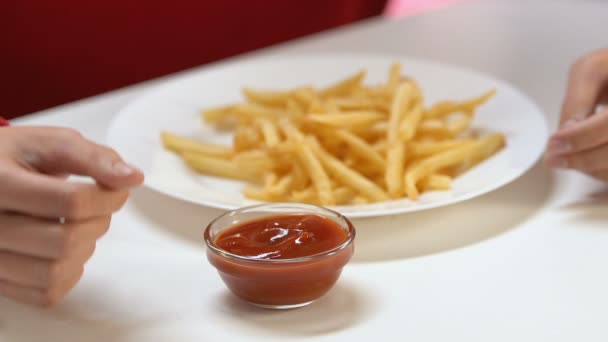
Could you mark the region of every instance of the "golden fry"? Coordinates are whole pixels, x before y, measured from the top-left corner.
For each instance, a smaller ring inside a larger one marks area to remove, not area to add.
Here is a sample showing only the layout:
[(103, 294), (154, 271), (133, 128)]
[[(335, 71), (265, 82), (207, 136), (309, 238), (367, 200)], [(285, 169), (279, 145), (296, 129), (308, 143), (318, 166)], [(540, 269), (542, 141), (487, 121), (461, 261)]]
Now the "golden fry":
[(451, 187), (451, 183), (452, 179), (450, 176), (439, 174), (432, 174), (424, 178), (421, 182), (421, 187), (424, 191), (428, 191), (449, 190)]
[(335, 200), (331, 188), (331, 182), (321, 163), (308, 145), (304, 143), (304, 138), (302, 133), (291, 122), (282, 120), (279, 125), (287, 137), (295, 143), (296, 152), (302, 164), (307, 171), (311, 180), (315, 187), (322, 205), (335, 205)]
[(406, 170), (404, 178), (405, 186), (408, 197), (414, 200), (418, 198), (419, 194), (417, 187), (417, 183), (423, 178), (439, 170), (463, 163), (470, 165), (475, 164), (481, 161), (497, 151), (504, 146), (504, 136), (500, 134), (493, 134), (482, 138), (477, 141), (459, 146), (441, 153), (434, 155), (420, 161)]
[(473, 115), (471, 114), (469, 115), (464, 115), (460, 117), (452, 122), (448, 123), (447, 128), (452, 136), (455, 137), (464, 132), (468, 129), (473, 119)]
[(215, 176), (252, 181), (259, 181), (257, 173), (253, 173), (239, 168), (237, 164), (229, 160), (200, 154), (198, 153), (186, 152), (181, 155), (186, 164), (198, 172)]
[(413, 106), (413, 108), (407, 112), (405, 116), (400, 123), (399, 128), (399, 133), (401, 140), (405, 141), (409, 141), (413, 139), (416, 133), (419, 124), (421, 120), (423, 115), (423, 111), (422, 106), (419, 102)]
[(289, 191), (294, 180), (294, 176), (290, 174), (287, 174), (273, 184), (268, 187), (266, 187), (267, 192), (272, 195), (275, 196), (283, 196), (287, 195)]
[(280, 138), (278, 130), (275, 124), (272, 120), (266, 119), (259, 119), (258, 121), (266, 146), (271, 147), (275, 146), (280, 143)]
[(450, 100), (446, 101), (439, 102), (434, 105), (430, 108), (424, 114), (425, 118), (438, 118), (445, 117), (454, 113), (462, 111), (469, 111), (473, 112), (477, 107), (483, 104), (493, 97), (496, 93), (496, 90), (492, 90), (483, 94), (478, 97), (468, 100), (460, 102)]
[(222, 106), (208, 109), (201, 112), (201, 117), (205, 122), (212, 123), (217, 123), (225, 117), (231, 115), (230, 113), (234, 110), (234, 106)]
[(243, 170), (247, 170), (252, 173), (261, 174), (269, 171), (278, 167), (280, 163), (278, 160), (271, 159), (266, 151), (262, 150), (250, 150), (238, 153), (232, 159), (235, 165), (239, 168)]
[(438, 119), (424, 119), (420, 124), (416, 132), (420, 135), (429, 135), (436, 136), (442, 138), (451, 138), (452, 133), (448, 127), (444, 120)]
[(402, 177), (405, 164), (405, 146), (399, 136), (399, 128), (406, 111), (410, 104), (412, 92), (412, 85), (406, 82), (402, 82), (397, 88), (394, 96), (389, 119), (387, 134), (387, 140), (388, 144), (387, 151), (387, 164), (385, 174), (385, 178), (389, 195), (393, 198), (400, 198), (403, 194)]
[(385, 115), (381, 113), (372, 111), (359, 111), (355, 112), (322, 114), (310, 114), (307, 118), (309, 121), (333, 127), (340, 127), (344, 128), (355, 127), (366, 127), (375, 123), (381, 121), (385, 118)]
[(366, 75), (366, 71), (361, 71), (356, 74), (339, 82), (320, 91), (319, 92), (320, 96), (325, 98), (329, 97), (334, 96), (346, 95), (352, 92), (361, 85), (362, 82)]
[(412, 158), (422, 158), (430, 156), (458, 146), (468, 142), (472, 142), (472, 139), (448, 139), (446, 140), (437, 141), (421, 142), (414, 142), (409, 145), (408, 148), (409, 153), (412, 155)]
[(276, 119), (285, 115), (285, 111), (276, 108), (264, 106), (258, 104), (252, 103), (248, 103), (235, 106), (233, 111), (234, 115), (238, 116), (246, 122), (258, 118), (263, 118)]
[(351, 147), (353, 153), (357, 155), (360, 158), (368, 161), (376, 168), (382, 170), (386, 167), (386, 162), (382, 156), (370, 145), (364, 140), (360, 138), (354, 134), (348, 131), (344, 130), (338, 130), (334, 132), (336, 137), (344, 142)]
[(402, 77), (402, 68), (401, 64), (396, 63), (391, 66), (389, 72), (389, 76), (387, 84), (387, 88), (392, 91), (394, 91), (397, 87)]
[(460, 167), (454, 170), (454, 174), (458, 175), (464, 172), (493, 155), (503, 148), (506, 144), (506, 140), (503, 134), (498, 133), (494, 133), (485, 136), (477, 140), (478, 147), (473, 154), (470, 159), (464, 160)]
[(204, 155), (228, 158), (232, 156), (234, 152), (231, 148), (223, 146), (206, 143), (201, 142), (164, 131), (161, 134), (161, 141), (166, 149), (179, 153), (189, 152), (202, 154)]
[(388, 196), (381, 188), (365, 177), (347, 166), (339, 160), (334, 157), (320, 146), (317, 141), (312, 138), (305, 141), (320, 159), (322, 163), (333, 176), (340, 182), (355, 189), (358, 192), (366, 196), (375, 201), (380, 201), (387, 200)]
[(254, 126), (244, 125), (239, 125), (235, 130), (233, 138), (233, 144), (235, 151), (239, 152), (257, 148), (261, 147), (262, 143), (262, 136), (258, 129)]
[(262, 201), (289, 201), (325, 205), (358, 205), (407, 197), (415, 201), (423, 191), (450, 190), (453, 178), (498, 152), (506, 143), (502, 134), (492, 134), (479, 138), (471, 126), (476, 110), (496, 94), (494, 90), (463, 101), (440, 101), (429, 107), (425, 107), (425, 95), (416, 80), (402, 75), (402, 66), (397, 63), (390, 67), (387, 80), (375, 85), (363, 84), (366, 73), (362, 71), (325, 88), (317, 89), (309, 85), (286, 90), (266, 90), (242, 88), (244, 102), (209, 109), (201, 112), (202, 119), (217, 129), (227, 129), (233, 132), (233, 142), (231, 147), (205, 143), (166, 132), (161, 133), (161, 141), (165, 148), (178, 154), (190, 168), (199, 173), (245, 181), (251, 184), (242, 191), (247, 198)]
[(250, 102), (265, 106), (280, 107), (285, 106), (287, 102), (290, 98), (292, 96), (292, 92), (286, 91), (264, 91), (256, 90), (249, 88), (243, 88), (242, 91), (245, 98)]

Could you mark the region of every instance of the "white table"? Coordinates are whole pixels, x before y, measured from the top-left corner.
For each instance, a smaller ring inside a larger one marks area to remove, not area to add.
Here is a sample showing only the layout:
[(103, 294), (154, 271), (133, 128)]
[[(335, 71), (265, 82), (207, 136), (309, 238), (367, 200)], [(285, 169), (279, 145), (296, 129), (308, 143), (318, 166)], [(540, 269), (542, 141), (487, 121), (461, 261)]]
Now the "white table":
[[(377, 219), (355, 220), (359, 232), (356, 256), (345, 271), (337, 287), (322, 300), (306, 308), (284, 312), (256, 310), (233, 299), (205, 259), (201, 239), (203, 225), (220, 212), (173, 200), (145, 189), (136, 190), (125, 209), (116, 216), (110, 233), (101, 241), (81, 283), (60, 307), (43, 312), (0, 299), (0, 342), (9, 341), (266, 341), (300, 339), (320, 341), (532, 341), (608, 341), (608, 194), (604, 185), (570, 172), (551, 173), (539, 165), (516, 182), (491, 194), (457, 205), (425, 212)], [(259, 56), (292, 55), (307, 52), (352, 52), (402, 54), (468, 66), (509, 81), (528, 93), (548, 114), (550, 124), (555, 124), (569, 64), (579, 55), (608, 43), (607, 2), (480, 1), (397, 21), (375, 20), (307, 38), (254, 54)], [(92, 139), (103, 142), (112, 114), (158, 81), (153, 81), (32, 115), (20, 120), (19, 124), (47, 124), (73, 126)], [(237, 63), (252, 56), (245, 56), (223, 63)], [(194, 73), (214, 65), (186, 72)]]

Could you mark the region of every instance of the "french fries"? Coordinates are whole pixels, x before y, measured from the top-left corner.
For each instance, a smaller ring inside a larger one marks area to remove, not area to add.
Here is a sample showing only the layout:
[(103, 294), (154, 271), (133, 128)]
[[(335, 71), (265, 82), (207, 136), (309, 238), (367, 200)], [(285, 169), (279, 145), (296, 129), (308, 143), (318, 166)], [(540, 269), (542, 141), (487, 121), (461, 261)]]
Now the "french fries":
[(261, 201), (283, 201), (302, 202), (326, 206), (341, 205), (358, 205), (406, 197), (416, 201), (422, 192), (450, 190), (453, 179), (498, 152), (506, 143), (503, 134), (494, 133), (479, 137), (471, 133), (470, 127), (478, 108), (495, 95), (495, 89), (470, 99), (442, 101), (430, 106), (425, 106), (423, 93), (416, 81), (402, 75), (402, 65), (396, 64), (390, 68), (386, 82), (370, 86), (363, 83), (366, 73), (362, 71), (320, 90), (308, 85), (289, 90), (276, 91), (243, 88), (245, 102), (204, 110), (201, 114), (202, 120), (219, 128), (230, 129), (234, 132), (232, 146), (220, 146), (166, 132), (161, 132), (161, 140), (165, 148), (179, 155), (190, 168), (199, 173), (249, 182), (242, 192), (246, 197)]
[(183, 137), (167, 132), (161, 132), (161, 140), (166, 149), (179, 153), (188, 152), (197, 153), (209, 156), (222, 157), (226, 158), (231, 157), (234, 153), (232, 148), (212, 144), (206, 143), (201, 143), (195, 140)]

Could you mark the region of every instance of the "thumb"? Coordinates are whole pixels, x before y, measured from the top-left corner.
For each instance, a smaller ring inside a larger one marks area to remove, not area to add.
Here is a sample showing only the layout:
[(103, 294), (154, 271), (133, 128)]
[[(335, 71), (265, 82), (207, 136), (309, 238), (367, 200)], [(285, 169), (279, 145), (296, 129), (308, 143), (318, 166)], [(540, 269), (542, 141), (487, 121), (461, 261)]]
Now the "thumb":
[(92, 142), (86, 139), (78, 132), (70, 129), (56, 128), (39, 128), (37, 139), (31, 139), (29, 145), (34, 151), (35, 158), (30, 158), (30, 165), (40, 171), (51, 174), (67, 174), (89, 176), (96, 180), (100, 184), (111, 189), (128, 189), (142, 184), (144, 177), (142, 172), (126, 163), (115, 151), (107, 147)]

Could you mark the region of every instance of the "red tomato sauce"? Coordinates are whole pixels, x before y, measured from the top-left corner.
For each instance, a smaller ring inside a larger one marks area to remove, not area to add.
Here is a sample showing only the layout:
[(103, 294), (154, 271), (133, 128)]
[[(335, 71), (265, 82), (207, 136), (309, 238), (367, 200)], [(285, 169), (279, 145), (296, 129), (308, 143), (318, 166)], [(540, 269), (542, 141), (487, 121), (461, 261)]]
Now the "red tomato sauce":
[[(240, 223), (223, 231), (214, 238), (213, 243), (222, 250), (246, 259), (227, 257), (209, 250), (207, 255), (211, 264), (215, 266), (227, 286), (238, 296), (252, 303), (269, 306), (279, 306), (310, 302), (325, 294), (337, 281), (344, 265), (349, 261), (354, 251), (353, 241), (329, 254), (324, 253), (342, 245), (355, 235), (352, 226), (348, 221), (348, 232), (336, 222), (328, 218), (312, 214), (282, 214), (264, 217)], [(304, 257), (317, 255), (309, 259)]]
[(223, 232), (216, 237), (215, 244), (224, 250), (233, 254), (258, 259), (291, 259), (319, 254), (336, 247), (346, 240), (347, 234), (335, 221), (315, 215), (277, 215), (243, 223), (235, 226)]

